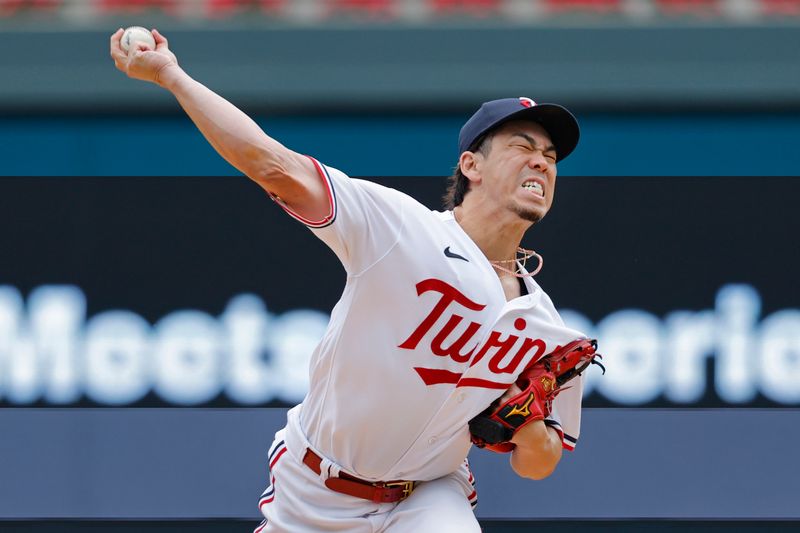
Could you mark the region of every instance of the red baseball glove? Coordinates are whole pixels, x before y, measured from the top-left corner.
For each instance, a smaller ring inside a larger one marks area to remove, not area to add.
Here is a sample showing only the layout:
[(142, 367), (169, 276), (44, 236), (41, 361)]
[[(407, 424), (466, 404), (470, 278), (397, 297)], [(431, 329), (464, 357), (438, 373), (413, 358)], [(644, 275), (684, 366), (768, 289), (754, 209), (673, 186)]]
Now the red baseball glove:
[(516, 446), (510, 441), (518, 430), (531, 422), (544, 419), (551, 413), (553, 400), (568, 381), (579, 375), (591, 364), (598, 364), (605, 371), (605, 367), (597, 360), (603, 356), (596, 353), (597, 341), (592, 339), (577, 339), (541, 358), (522, 372), (515, 383), (521, 392), (505, 399), (501, 397), (480, 414), (468, 422), (472, 441), (476, 446), (502, 453), (511, 452)]

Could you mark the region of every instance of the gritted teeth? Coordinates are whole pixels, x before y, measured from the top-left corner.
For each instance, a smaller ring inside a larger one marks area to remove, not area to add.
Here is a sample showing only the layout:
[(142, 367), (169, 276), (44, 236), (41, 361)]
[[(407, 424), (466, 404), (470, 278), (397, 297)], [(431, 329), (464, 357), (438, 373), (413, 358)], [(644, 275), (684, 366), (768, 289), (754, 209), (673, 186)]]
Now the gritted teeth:
[(539, 183), (535, 181), (527, 181), (522, 184), (522, 188), (542, 194), (543, 192), (543, 188), (540, 183)]

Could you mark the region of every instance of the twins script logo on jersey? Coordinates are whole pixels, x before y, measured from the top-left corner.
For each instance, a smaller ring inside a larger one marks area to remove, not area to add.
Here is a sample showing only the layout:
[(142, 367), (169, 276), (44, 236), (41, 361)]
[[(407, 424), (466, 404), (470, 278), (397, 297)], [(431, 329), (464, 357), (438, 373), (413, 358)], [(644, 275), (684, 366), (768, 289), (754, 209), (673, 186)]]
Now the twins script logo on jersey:
[[(471, 300), (457, 289), (442, 280), (430, 278), (416, 284), (417, 295), (421, 295), (428, 292), (440, 293), (441, 297), (431, 311), (407, 339), (400, 344), (399, 348), (414, 350), (431, 332), (430, 350), (435, 356), (449, 357), (455, 362), (463, 364), (469, 363), (468, 368), (483, 360), (492, 348), (497, 350), (489, 359), (488, 366), (489, 371), (500, 376), (504, 374), (514, 375), (531, 350), (536, 350), (530, 360), (536, 360), (545, 354), (546, 344), (542, 339), (533, 339), (510, 334), (503, 338), (504, 332), (491, 330), (485, 342), (476, 344), (469, 349), (466, 348), (483, 325), (472, 320), (459, 337), (445, 346), (445, 342), (465, 318), (456, 312), (459, 307), (473, 311), (480, 311), (487, 306)], [(509, 381), (499, 381), (477, 378), (462, 378), (463, 373), (434, 368), (415, 367), (415, 370), (427, 385), (446, 383), (452, 383), (459, 387), (477, 387), (495, 389), (506, 389), (509, 385)], [(513, 323), (515, 330), (523, 331), (528, 323), (520, 316)], [(432, 331), (434, 326), (449, 311), (449, 317), (444, 325), (437, 331)], [(505, 361), (506, 357), (516, 347), (516, 351), (509, 361)]]

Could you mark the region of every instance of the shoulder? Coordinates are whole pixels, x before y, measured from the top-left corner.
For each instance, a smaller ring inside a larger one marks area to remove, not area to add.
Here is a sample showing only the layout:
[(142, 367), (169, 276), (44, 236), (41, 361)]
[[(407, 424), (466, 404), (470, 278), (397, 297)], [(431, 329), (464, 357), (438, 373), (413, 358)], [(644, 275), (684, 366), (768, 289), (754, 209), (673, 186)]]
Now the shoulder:
[[(349, 196), (351, 200), (360, 197), (363, 207), (370, 206), (382, 210), (404, 213), (409, 222), (426, 223), (441, 219), (441, 213), (430, 209), (415, 198), (402, 190), (373, 181), (367, 177), (352, 178), (337, 169), (329, 168), (335, 196)], [(339, 191), (334, 190), (338, 187)]]

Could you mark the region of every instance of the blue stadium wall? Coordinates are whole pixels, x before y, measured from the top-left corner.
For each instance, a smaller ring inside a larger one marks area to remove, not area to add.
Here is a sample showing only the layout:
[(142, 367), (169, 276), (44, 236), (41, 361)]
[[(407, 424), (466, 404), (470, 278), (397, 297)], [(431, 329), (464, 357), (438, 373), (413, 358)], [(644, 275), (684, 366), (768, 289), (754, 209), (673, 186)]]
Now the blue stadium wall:
[[(794, 147), (800, 136), (800, 112), (745, 113), (589, 113), (578, 113), (583, 132), (578, 150), (558, 168), (560, 175), (639, 176), (668, 175), (797, 175), (800, 171), (800, 151)], [(133, 116), (87, 116), (65, 115), (61, 117), (19, 116), (0, 118), (0, 176), (214, 176), (237, 175), (235, 170), (215, 153), (186, 117), (171, 115)], [(383, 115), (318, 116), (258, 118), (260, 125), (281, 142), (357, 176), (397, 176), (448, 175), (457, 159), (456, 142), (459, 129), (469, 114), (421, 114), (409, 116)]]

